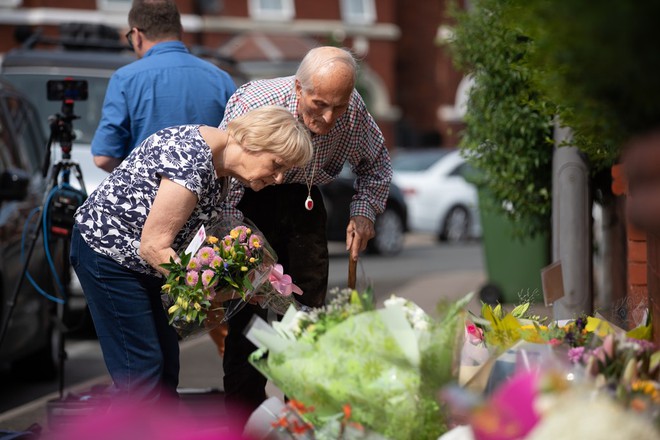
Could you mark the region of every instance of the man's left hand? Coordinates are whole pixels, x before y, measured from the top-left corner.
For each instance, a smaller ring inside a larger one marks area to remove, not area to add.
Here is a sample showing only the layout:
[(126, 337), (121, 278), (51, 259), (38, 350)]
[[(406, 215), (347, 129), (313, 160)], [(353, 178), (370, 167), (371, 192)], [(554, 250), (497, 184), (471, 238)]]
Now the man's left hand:
[(367, 243), (369, 240), (375, 236), (374, 223), (366, 217), (362, 216), (353, 216), (349, 221), (346, 231), (346, 250), (350, 250), (350, 256), (352, 260), (357, 261), (359, 253), (360, 252), (366, 249)]

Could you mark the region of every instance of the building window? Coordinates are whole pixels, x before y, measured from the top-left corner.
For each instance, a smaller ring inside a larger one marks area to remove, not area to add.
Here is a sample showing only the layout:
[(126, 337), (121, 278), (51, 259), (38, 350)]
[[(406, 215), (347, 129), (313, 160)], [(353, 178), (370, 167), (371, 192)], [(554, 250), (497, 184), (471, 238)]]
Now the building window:
[(293, 19), (295, 15), (293, 0), (249, 0), (249, 11), (251, 18), (259, 20), (275, 20), (280, 21)]
[(342, 18), (345, 22), (353, 24), (371, 24), (375, 22), (376, 18), (376, 12), (374, 2), (374, 0), (341, 0), (341, 10)]
[(128, 12), (132, 5), (132, 0), (97, 0), (97, 9), (104, 11), (121, 11)]

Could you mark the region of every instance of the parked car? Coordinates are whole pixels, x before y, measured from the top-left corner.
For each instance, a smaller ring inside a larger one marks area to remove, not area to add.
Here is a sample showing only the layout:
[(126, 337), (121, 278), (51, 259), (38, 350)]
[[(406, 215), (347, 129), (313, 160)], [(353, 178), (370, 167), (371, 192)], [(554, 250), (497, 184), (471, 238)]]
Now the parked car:
[[(407, 223), (407, 207), (402, 192), (395, 184), (391, 184), (385, 211), (377, 216), (375, 224), (376, 236), (368, 242), (367, 252), (388, 256), (398, 254), (403, 248), (405, 234), (408, 230)], [(333, 181), (320, 187), (328, 215), (327, 226), (328, 241), (346, 241), (346, 227), (348, 223), (350, 203), (355, 192), (354, 186), (355, 176), (348, 165), (345, 165), (338, 177)]]
[[(34, 226), (38, 225), (39, 212), (47, 186), (42, 171), (46, 141), (35, 107), (27, 98), (6, 82), (0, 80), (0, 319), (4, 335), (0, 348), (0, 363), (3, 369), (13, 368), (18, 372), (33, 380), (54, 378), (57, 371), (57, 334), (54, 330), (57, 304), (40, 293), (38, 287), (44, 293), (54, 295), (42, 233), (38, 238), (28, 261), (27, 272), (22, 271), (34, 236)], [(24, 278), (18, 291), (20, 277)]]
[(408, 208), (408, 221), (411, 231), (435, 233), (440, 241), (457, 242), (480, 237), (481, 227), (478, 209), (478, 198), (476, 186), (465, 179), (474, 170), (461, 155), (459, 150), (434, 148), (419, 150), (407, 150), (402, 148), (397, 151), (392, 160), (393, 172), (393, 181), (402, 189)]

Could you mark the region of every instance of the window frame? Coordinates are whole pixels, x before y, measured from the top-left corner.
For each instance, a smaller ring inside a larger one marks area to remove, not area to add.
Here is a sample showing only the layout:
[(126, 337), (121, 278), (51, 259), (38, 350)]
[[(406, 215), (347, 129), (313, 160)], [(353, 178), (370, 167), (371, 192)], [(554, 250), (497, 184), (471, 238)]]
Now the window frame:
[(285, 21), (292, 20), (295, 16), (295, 6), (293, 0), (279, 0), (281, 7), (277, 10), (263, 8), (262, 2), (266, 0), (249, 0), (248, 6), (248, 10), (250, 17), (256, 20), (281, 21)]
[(128, 13), (132, 5), (132, 0), (96, 0), (97, 5), (97, 9), (101, 11), (109, 11), (124, 12)]
[[(376, 20), (377, 17), (376, 12), (376, 8), (374, 0), (341, 0), (340, 7), (342, 20), (351, 24), (360, 24), (364, 25), (373, 24)], [(361, 3), (362, 7), (363, 13), (357, 13), (353, 12), (351, 5), (358, 2)]]

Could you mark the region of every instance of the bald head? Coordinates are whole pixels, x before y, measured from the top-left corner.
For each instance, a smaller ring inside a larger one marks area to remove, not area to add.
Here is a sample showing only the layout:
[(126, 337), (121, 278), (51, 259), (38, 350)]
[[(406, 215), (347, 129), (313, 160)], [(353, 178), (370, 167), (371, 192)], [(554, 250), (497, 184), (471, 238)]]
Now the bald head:
[(348, 50), (331, 46), (323, 46), (312, 49), (308, 52), (301, 62), (296, 74), (296, 78), (305, 91), (312, 91), (315, 82), (322, 81), (331, 76), (339, 79), (343, 82), (340, 85), (343, 90), (347, 88), (354, 89), (357, 77), (357, 64), (353, 56)]

